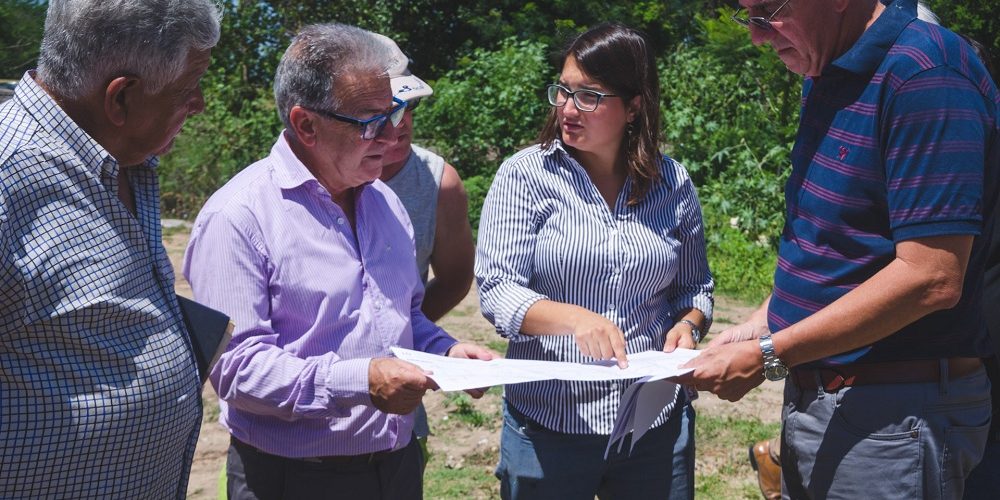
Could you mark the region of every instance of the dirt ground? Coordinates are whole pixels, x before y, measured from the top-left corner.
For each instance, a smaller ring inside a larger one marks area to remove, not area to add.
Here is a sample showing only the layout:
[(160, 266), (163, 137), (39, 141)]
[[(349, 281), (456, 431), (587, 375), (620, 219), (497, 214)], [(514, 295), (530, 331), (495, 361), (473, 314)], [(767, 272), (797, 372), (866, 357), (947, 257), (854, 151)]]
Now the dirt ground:
[[(481, 426), (456, 425), (450, 416), (451, 402), (446, 394), (435, 392), (425, 396), (424, 401), (429, 417), (432, 435), (428, 442), (433, 460), (443, 460), (447, 468), (461, 468), (466, 461), (482, 463), (484, 455), (495, 457), (499, 446), (499, 422)], [(205, 499), (216, 498), (219, 475), (224, 464), (229, 435), (217, 422), (217, 398), (209, 383), (204, 389), (205, 415), (188, 487), (188, 496), (192, 499)], [(694, 404), (700, 415), (737, 416), (741, 418), (756, 418), (765, 423), (780, 422), (781, 384), (766, 383), (753, 391), (736, 405), (722, 400), (705, 392)], [(492, 326), (479, 314), (477, 293), (473, 290), (460, 305), (440, 322), (441, 326), (458, 338), (483, 345), (498, 339)], [(753, 310), (752, 306), (719, 297), (716, 302), (715, 319), (710, 335), (742, 320)], [(191, 297), (191, 290), (181, 274), (181, 263), (188, 236), (187, 231), (169, 231), (163, 240), (177, 272), (177, 293)], [(729, 460), (728, 456), (717, 456), (699, 451), (695, 467), (701, 473), (717, 470)], [(499, 417), (500, 396), (493, 391), (474, 403), (476, 409), (486, 415)]]

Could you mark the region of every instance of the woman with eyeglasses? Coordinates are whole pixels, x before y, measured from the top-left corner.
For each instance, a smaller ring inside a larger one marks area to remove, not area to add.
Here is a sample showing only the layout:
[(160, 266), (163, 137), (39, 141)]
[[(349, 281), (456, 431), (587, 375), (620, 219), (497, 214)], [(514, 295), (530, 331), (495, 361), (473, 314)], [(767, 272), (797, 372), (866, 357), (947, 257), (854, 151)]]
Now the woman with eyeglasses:
[[(583, 362), (613, 359), (624, 368), (629, 354), (650, 350), (694, 348), (711, 321), (713, 283), (706, 259), (700, 207), (685, 168), (659, 152), (659, 86), (653, 54), (642, 34), (619, 24), (603, 24), (574, 38), (564, 53), (560, 79), (546, 90), (552, 110), (540, 133), (539, 143), (508, 158), (498, 171), (482, 210), (475, 267), (483, 314), (509, 342), (508, 358)], [(649, 432), (640, 441), (613, 448), (605, 460), (604, 455), (621, 396), (632, 380), (591, 382), (548, 381), (507, 386), (498, 475), (503, 498), (693, 498), (694, 414), (686, 392), (675, 386), (673, 402), (662, 409)]]

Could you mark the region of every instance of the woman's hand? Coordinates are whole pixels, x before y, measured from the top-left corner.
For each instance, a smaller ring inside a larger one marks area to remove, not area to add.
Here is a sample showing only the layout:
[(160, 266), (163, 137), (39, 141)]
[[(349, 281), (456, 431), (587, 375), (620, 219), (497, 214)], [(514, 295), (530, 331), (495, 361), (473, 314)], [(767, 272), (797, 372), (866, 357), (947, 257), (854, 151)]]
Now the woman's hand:
[(686, 323), (678, 322), (667, 332), (663, 349), (664, 352), (672, 352), (677, 348), (695, 349), (697, 344), (694, 339), (692, 327)]
[(628, 366), (624, 336), (623, 332), (612, 322), (603, 316), (589, 311), (583, 311), (578, 313), (573, 324), (573, 336), (582, 354), (595, 358), (605, 360), (615, 358), (620, 369)]

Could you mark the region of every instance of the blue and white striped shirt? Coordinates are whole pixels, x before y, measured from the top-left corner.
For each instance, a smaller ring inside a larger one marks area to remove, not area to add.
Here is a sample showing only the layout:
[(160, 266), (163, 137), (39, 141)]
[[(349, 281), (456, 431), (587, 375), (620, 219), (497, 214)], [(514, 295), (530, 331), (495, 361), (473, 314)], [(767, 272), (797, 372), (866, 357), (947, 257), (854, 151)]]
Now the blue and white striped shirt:
[[(675, 314), (686, 308), (697, 308), (711, 321), (714, 283), (707, 264), (700, 206), (692, 183), (682, 165), (665, 156), (661, 164), (661, 179), (637, 206), (626, 206), (632, 182), (628, 179), (612, 211), (581, 165), (557, 142), (552, 148), (528, 147), (505, 161), (497, 173), (482, 209), (475, 267), (483, 315), (494, 324), (499, 334), (511, 340), (508, 358), (583, 362), (594, 361), (582, 355), (571, 335), (529, 336), (519, 333), (526, 311), (542, 298), (581, 306), (609, 318), (624, 332), (628, 353), (662, 349), (666, 332), (673, 326)], [(506, 399), (520, 412), (549, 429), (565, 433), (586, 434), (610, 434), (623, 390), (633, 381), (590, 382), (547, 381), (506, 386)], [(653, 425), (665, 423), (672, 407), (666, 407)]]
[(117, 196), (118, 162), (71, 119), (28, 73), (18, 84), (13, 99), (0, 106), (0, 498), (184, 498), (201, 419), (200, 383), (176, 300), (172, 267), (161, 242), (156, 159), (128, 171), (137, 211), (133, 217)]

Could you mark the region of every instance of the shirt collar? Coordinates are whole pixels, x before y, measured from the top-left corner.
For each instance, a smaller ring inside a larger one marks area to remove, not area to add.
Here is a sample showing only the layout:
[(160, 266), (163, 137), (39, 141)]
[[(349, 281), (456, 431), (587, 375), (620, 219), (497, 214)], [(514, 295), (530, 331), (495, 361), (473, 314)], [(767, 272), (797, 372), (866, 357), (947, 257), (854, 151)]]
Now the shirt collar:
[[(291, 149), (286, 137), (286, 130), (282, 130), (277, 141), (272, 148), (270, 157), (275, 160), (275, 181), (279, 188), (288, 190), (295, 189), (307, 184), (313, 184), (326, 192), (325, 188), (305, 165), (301, 161)], [(356, 188), (356, 195), (363, 193), (366, 187), (370, 185), (375, 181), (370, 181)]]
[(271, 156), (275, 161), (276, 166), (275, 171), (275, 178), (278, 188), (292, 190), (310, 182), (318, 184), (320, 183), (309, 170), (298, 158), (291, 149), (286, 137), (287, 130), (282, 130), (277, 141), (272, 148)]
[[(58, 104), (35, 80), (35, 71), (27, 71), (15, 88), (14, 98), (22, 107), (39, 125), (40, 129), (62, 140), (67, 148), (73, 152), (95, 176), (103, 174), (117, 177), (118, 162), (108, 151), (72, 120)], [(156, 162), (154, 157), (145, 164), (155, 167)]]
[(568, 151), (566, 151), (565, 147), (559, 138), (555, 138), (552, 143), (548, 148), (541, 150), (541, 155), (546, 157), (555, 154), (556, 152), (560, 152), (565, 155), (568, 155)]
[(916, 17), (916, 0), (882, 0), (885, 5), (885, 9), (874, 22), (848, 51), (833, 61), (830, 65), (850, 72), (863, 75), (874, 74), (886, 55), (888, 51), (904, 28)]

